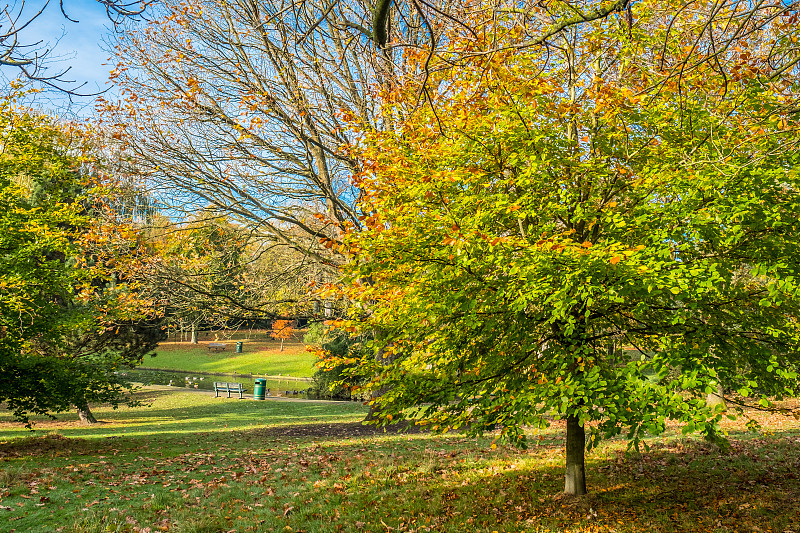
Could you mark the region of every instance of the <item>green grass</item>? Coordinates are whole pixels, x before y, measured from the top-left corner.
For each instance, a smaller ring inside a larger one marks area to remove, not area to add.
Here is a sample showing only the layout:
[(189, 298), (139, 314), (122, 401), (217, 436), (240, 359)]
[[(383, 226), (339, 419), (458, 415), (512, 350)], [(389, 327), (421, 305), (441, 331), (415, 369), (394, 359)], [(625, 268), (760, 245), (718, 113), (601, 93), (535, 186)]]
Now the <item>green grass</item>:
[(732, 452), (724, 456), (708, 444), (680, 437), (676, 427), (671, 434), (650, 440), (651, 452), (625, 456), (623, 442), (609, 441), (587, 457), (588, 481), (592, 494), (583, 498), (563, 498), (563, 426), (532, 435), (533, 446), (527, 451), (491, 446), (491, 438), (466, 438), (458, 435), (400, 434), (359, 435), (354, 423), (365, 414), (360, 404), (275, 401), (261, 402), (221, 399), (197, 392), (151, 390), (141, 394), (153, 407), (113, 411), (102, 407), (93, 409), (105, 425), (80, 427), (69, 414), (52, 423), (40, 423), (42, 431), (31, 437), (0, 410), (0, 517), (5, 531), (90, 532), (110, 531), (237, 532), (499, 532), (560, 533), (584, 531), (609, 533), (710, 531), (715, 532), (800, 531), (800, 425), (791, 419), (762, 419), (767, 432), (758, 436), (742, 432), (743, 424), (731, 422)]
[(277, 376), (310, 377), (314, 372), (315, 356), (305, 350), (300, 343), (287, 344), (285, 351), (279, 351), (279, 343), (249, 342), (245, 341), (243, 354), (234, 353), (234, 341), (227, 341), (228, 347), (223, 352), (209, 352), (206, 340), (197, 345), (186, 343), (163, 343), (156, 351), (156, 357), (146, 358), (142, 366), (153, 368), (170, 369), (192, 372), (231, 373), (248, 373)]

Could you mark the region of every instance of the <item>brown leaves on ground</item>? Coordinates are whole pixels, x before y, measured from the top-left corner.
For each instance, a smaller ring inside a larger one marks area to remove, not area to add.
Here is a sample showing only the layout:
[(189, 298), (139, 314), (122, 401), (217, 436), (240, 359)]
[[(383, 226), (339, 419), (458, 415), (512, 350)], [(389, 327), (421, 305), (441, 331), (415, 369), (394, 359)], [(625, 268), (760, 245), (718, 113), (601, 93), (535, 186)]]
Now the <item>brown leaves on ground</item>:
[(0, 442), (0, 459), (20, 457), (31, 457), (60, 455), (64, 455), (85, 453), (96, 449), (96, 444), (90, 441), (83, 439), (72, 439), (64, 437), (58, 434), (49, 434), (42, 436), (37, 436), (14, 440), (10, 442)]

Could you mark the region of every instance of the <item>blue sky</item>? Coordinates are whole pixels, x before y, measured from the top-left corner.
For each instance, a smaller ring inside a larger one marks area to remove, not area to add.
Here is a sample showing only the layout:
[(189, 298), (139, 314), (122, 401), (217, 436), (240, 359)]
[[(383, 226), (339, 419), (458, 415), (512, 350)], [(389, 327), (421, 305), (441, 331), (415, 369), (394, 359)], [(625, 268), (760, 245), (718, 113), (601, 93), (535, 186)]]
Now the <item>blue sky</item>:
[[(108, 74), (112, 67), (108, 62), (109, 53), (103, 50), (103, 40), (110, 35), (112, 24), (107, 17), (105, 9), (93, 0), (64, 0), (65, 12), (78, 23), (65, 19), (60, 10), (58, 0), (51, 0), (44, 13), (25, 29), (20, 40), (29, 43), (41, 41), (40, 49), (51, 49), (47, 72), (51, 75), (69, 68), (63, 79), (76, 82), (66, 86), (75, 87), (82, 83), (86, 83), (79, 91), (85, 93), (97, 92), (108, 88)], [(75, 98), (70, 110), (64, 109), (71, 104), (65, 96), (49, 90), (46, 94), (37, 97), (36, 104), (57, 113), (70, 112), (84, 115), (89, 113), (93, 97), (83, 98)], [(2, 67), (3, 79), (0, 83), (5, 84), (18, 73), (12, 68)], [(27, 3), (26, 12), (30, 13), (41, 8), (42, 1)]]

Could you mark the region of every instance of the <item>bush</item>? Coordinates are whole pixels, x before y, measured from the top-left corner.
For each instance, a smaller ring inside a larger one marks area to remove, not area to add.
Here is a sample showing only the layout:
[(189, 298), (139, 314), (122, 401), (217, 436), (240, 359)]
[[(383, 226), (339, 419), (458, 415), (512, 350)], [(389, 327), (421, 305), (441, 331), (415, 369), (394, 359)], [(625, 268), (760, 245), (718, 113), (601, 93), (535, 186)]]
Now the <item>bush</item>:
[(321, 346), (328, 340), (327, 334), (328, 328), (323, 322), (314, 322), (309, 325), (303, 338), (303, 342), (308, 345)]
[[(309, 397), (314, 397), (318, 399), (364, 401), (369, 399), (369, 393), (353, 393), (352, 389), (366, 383), (366, 378), (352, 378), (352, 370), (358, 365), (356, 363), (345, 365), (339, 365), (332, 368), (319, 368), (312, 377), (312, 385), (309, 390)], [(348, 356), (358, 360), (364, 348), (363, 343), (366, 339), (362, 336), (352, 336), (340, 330), (330, 329), (324, 329), (320, 337), (324, 340), (321, 344), (322, 353), (343, 357)], [(310, 327), (304, 341), (308, 344), (312, 344), (307, 340), (317, 323)]]

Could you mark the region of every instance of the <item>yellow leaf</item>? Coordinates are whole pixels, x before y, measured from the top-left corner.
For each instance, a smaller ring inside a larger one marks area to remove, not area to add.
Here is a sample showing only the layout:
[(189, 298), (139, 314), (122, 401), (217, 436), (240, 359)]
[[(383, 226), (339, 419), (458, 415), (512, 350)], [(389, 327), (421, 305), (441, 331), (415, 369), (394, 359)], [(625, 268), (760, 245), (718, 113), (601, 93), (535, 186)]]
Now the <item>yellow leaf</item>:
[(616, 264), (621, 260), (621, 257), (619, 256), (615, 256), (610, 259), (610, 263), (615, 265)]

